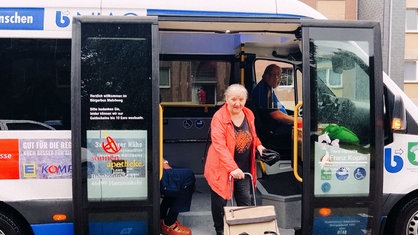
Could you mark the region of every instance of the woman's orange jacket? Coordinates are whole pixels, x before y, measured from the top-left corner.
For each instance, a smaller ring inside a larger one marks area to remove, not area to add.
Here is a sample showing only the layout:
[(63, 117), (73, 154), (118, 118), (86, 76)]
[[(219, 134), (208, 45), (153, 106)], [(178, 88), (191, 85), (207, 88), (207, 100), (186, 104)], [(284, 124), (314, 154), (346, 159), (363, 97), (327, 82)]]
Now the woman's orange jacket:
[[(211, 122), (211, 140), (212, 142), (208, 150), (204, 171), (204, 175), (211, 189), (224, 199), (231, 200), (230, 193), (229, 176), (230, 172), (238, 168), (238, 167), (234, 160), (235, 142), (235, 138), (234, 127), (226, 104), (224, 104), (214, 115)], [(244, 107), (243, 111), (248, 122), (251, 133), (253, 138), (250, 153), (250, 170), (253, 177), (253, 183), (256, 184), (256, 162), (255, 155), (257, 146), (261, 145), (261, 142), (257, 136), (255, 129), (254, 119), (255, 119), (254, 115), (250, 109)]]

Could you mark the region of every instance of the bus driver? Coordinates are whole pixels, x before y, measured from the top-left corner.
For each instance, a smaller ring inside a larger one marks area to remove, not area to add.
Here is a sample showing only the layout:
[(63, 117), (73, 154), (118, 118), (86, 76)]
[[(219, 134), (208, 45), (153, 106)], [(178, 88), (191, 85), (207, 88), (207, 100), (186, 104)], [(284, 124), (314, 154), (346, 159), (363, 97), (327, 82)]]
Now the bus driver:
[[(261, 140), (267, 147), (278, 151), (283, 155), (290, 155), (290, 151), (289, 146), (291, 146), (291, 134), (293, 121), (293, 117), (287, 113), (286, 109), (278, 99), (274, 91), (274, 90), (279, 84), (281, 80), (282, 69), (276, 64), (271, 64), (266, 67), (262, 76), (262, 80), (255, 86), (252, 92), (252, 100), (255, 107), (255, 113), (259, 119), (256, 124), (258, 134)], [(282, 149), (289, 149), (289, 153), (285, 150)]]

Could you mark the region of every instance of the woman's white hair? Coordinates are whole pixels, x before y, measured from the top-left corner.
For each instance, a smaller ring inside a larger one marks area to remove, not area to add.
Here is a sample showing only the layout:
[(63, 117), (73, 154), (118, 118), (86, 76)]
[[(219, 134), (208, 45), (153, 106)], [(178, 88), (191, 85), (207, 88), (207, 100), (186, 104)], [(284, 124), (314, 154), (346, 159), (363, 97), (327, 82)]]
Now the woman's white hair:
[(233, 93), (238, 93), (240, 92), (244, 94), (246, 99), (248, 98), (248, 92), (246, 88), (242, 85), (237, 83), (231, 85), (226, 89), (224, 94), (225, 98), (225, 99)]

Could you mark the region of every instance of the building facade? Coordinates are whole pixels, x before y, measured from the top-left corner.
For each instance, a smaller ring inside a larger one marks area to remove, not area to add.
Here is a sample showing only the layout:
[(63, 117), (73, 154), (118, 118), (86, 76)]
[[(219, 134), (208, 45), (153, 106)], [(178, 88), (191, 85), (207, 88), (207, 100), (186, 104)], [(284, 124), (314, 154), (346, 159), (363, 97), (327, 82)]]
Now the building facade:
[(405, 92), (413, 99), (416, 104), (418, 104), (418, 1), (414, 0), (406, 0), (405, 29), (405, 64), (404, 81), (405, 79), (404, 88)]
[(383, 69), (405, 92), (418, 106), (418, 7), (418, 1), (414, 0), (400, 0), (400, 1), (386, 0), (301, 0), (305, 3), (316, 9), (330, 19), (345, 20), (367, 20), (378, 21), (381, 25)]

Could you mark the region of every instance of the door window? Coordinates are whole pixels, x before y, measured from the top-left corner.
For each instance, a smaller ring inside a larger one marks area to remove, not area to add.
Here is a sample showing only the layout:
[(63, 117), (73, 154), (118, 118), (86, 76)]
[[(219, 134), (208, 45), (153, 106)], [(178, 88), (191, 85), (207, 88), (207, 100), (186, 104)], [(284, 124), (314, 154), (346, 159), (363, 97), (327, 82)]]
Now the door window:
[(321, 196), (338, 195), (367, 196), (369, 192), (370, 152), (369, 146), (370, 120), (370, 87), (369, 70), (368, 43), (363, 41), (347, 41), (311, 40), (311, 48), (314, 48), (313, 59), (316, 68), (312, 74), (316, 88), (314, 126), (318, 139), (315, 143), (315, 196)]

